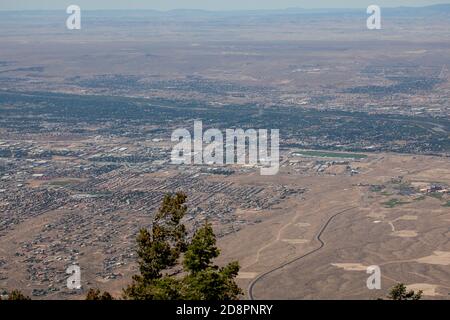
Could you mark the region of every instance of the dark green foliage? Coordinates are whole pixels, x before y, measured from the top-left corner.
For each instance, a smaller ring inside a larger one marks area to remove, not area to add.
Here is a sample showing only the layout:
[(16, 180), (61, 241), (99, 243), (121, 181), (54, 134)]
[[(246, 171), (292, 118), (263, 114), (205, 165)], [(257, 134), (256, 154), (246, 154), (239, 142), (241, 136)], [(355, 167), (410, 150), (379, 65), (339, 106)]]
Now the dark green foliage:
[(212, 259), (217, 258), (220, 253), (219, 249), (214, 245), (216, 245), (216, 241), (214, 233), (210, 224), (205, 223), (205, 225), (196, 232), (191, 242), (185, 255), (183, 264), (186, 270), (194, 274), (204, 270), (210, 266)]
[(183, 280), (183, 298), (190, 300), (236, 300), (242, 292), (234, 281), (239, 271), (239, 266), (237, 262), (232, 262), (222, 269), (212, 264), (212, 260), (220, 255), (220, 251), (216, 246), (216, 239), (212, 227), (209, 223), (205, 223), (205, 225), (196, 232), (191, 242), (185, 255), (183, 263), (185, 270), (189, 273)]
[(407, 291), (407, 289), (405, 285), (401, 283), (399, 283), (391, 289), (390, 294), (389, 292), (388, 298), (392, 300), (420, 300), (422, 297), (423, 291), (415, 292), (413, 290)]
[(209, 266), (202, 270), (188, 275), (183, 279), (183, 299), (190, 300), (212, 300), (216, 301), (231, 300), (237, 300), (242, 293), (242, 290), (237, 285), (234, 280), (239, 271), (239, 266), (237, 262), (232, 262), (225, 267), (219, 269), (215, 266)]
[[(137, 238), (138, 247), (137, 251), (140, 274), (133, 277), (133, 283), (124, 290), (124, 298), (136, 300), (228, 300), (237, 299), (242, 292), (234, 281), (239, 271), (238, 263), (234, 262), (223, 268), (213, 265), (212, 261), (219, 256), (220, 252), (216, 245), (216, 239), (211, 225), (207, 223), (195, 232), (191, 242), (187, 244), (186, 237), (187, 233), (185, 226), (180, 222), (187, 210), (185, 205), (186, 197), (182, 192), (174, 195), (167, 195), (164, 199), (162, 205), (155, 217), (151, 233), (146, 229), (141, 230)], [(183, 272), (178, 275), (174, 274), (174, 266), (179, 268), (181, 264), (184, 268)]]
[(174, 277), (169, 276), (165, 276), (147, 283), (139, 280), (137, 275), (132, 285), (128, 286), (124, 291), (123, 298), (133, 300), (177, 300), (181, 299), (180, 291), (181, 285), (180, 281)]
[(133, 277), (133, 283), (124, 290), (124, 298), (131, 299), (171, 299), (177, 297), (178, 291), (174, 282), (168, 275), (163, 275), (163, 271), (167, 270), (174, 267), (182, 252), (186, 251), (186, 230), (184, 225), (180, 223), (187, 210), (186, 203), (186, 194), (179, 192), (174, 195), (166, 195), (163, 200), (162, 204), (154, 220), (151, 233), (145, 229), (140, 230), (137, 240), (138, 247), (137, 251), (140, 274)]
[(106, 291), (102, 293), (101, 292), (99, 289), (90, 289), (87, 294), (85, 300), (96, 300), (94, 301), (103, 300), (114, 300), (110, 293), (106, 292)]
[(141, 230), (137, 238), (138, 246), (137, 254), (138, 254), (140, 270), (144, 281), (150, 281), (160, 278), (162, 271), (174, 265), (182, 252), (186, 251), (186, 245), (185, 241), (186, 233), (185, 226), (179, 223), (185, 214), (187, 209), (185, 205), (186, 197), (183, 193), (178, 193), (174, 195), (166, 195), (153, 223), (152, 233), (144, 229)]
[(387, 202), (383, 203), (384, 206), (388, 208), (393, 208), (400, 205), (408, 204), (410, 202), (405, 202), (398, 199), (392, 199)]
[[(168, 243), (164, 241), (159, 241), (157, 233), (154, 237), (147, 230), (141, 229), (137, 238), (138, 248), (137, 252), (138, 256), (141, 275), (143, 281), (149, 281), (157, 279), (161, 277), (161, 271), (167, 267), (173, 265), (175, 258), (173, 254), (172, 249)], [(157, 227), (153, 226), (154, 231), (159, 232)]]
[(17, 290), (12, 290), (8, 295), (7, 301), (8, 300), (12, 301), (15, 300), (31, 300), (30, 297), (24, 295), (21, 291)]
[(436, 192), (431, 192), (433, 193), (429, 193), (428, 196), (435, 198), (439, 200), (442, 200), (443, 198), (443, 194)]

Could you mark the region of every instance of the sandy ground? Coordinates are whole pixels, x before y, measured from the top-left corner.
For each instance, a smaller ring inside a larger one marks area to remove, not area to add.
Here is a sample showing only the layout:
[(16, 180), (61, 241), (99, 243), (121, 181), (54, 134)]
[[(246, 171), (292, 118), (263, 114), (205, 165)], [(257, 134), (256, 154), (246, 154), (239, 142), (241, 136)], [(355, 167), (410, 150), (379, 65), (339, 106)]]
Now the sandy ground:
[[(242, 267), (239, 283), (245, 290), (256, 278), (252, 292), (255, 299), (374, 299), (386, 296), (390, 288), (397, 283), (402, 282), (418, 290), (423, 290), (426, 299), (450, 299), (450, 268), (448, 268), (450, 256), (450, 208), (443, 206), (443, 200), (427, 197), (420, 201), (414, 200), (417, 195), (395, 197), (406, 203), (390, 208), (383, 204), (394, 196), (368, 191), (368, 184), (388, 184), (391, 179), (402, 176), (404, 181), (415, 187), (437, 182), (450, 184), (450, 166), (447, 159), (432, 157), (392, 155), (378, 155), (358, 164), (362, 174), (352, 177), (339, 175), (307, 176), (280, 175), (275, 178), (287, 184), (295, 183), (309, 189), (303, 199), (290, 199), (278, 210), (260, 224), (248, 227), (236, 234), (228, 236), (220, 240), (223, 256), (219, 261), (239, 260)], [(333, 219), (323, 234), (324, 248), (302, 259), (293, 262), (258, 279), (259, 276), (295, 259), (319, 247), (316, 235), (328, 218), (337, 212), (353, 206), (357, 207)], [(382, 277), (382, 290), (369, 290), (366, 285), (367, 277), (367, 266), (380, 265)], [(256, 183), (260, 177), (252, 177)]]
[[(321, 174), (311, 173), (299, 173), (285, 167), (275, 176), (261, 176), (257, 174), (238, 175), (229, 177), (235, 182), (262, 186), (284, 185), (305, 188), (306, 193), (289, 197), (269, 210), (241, 210), (236, 213), (239, 217), (255, 219), (260, 217), (260, 223), (245, 226), (242, 230), (218, 239), (222, 254), (217, 263), (222, 265), (234, 260), (239, 261), (241, 268), (237, 281), (246, 294), (243, 298), (248, 298), (248, 286), (253, 283), (252, 295), (257, 299), (374, 299), (385, 296), (393, 285), (401, 281), (412, 288), (423, 290), (426, 299), (450, 299), (450, 208), (442, 206), (449, 198), (419, 197), (415, 194), (409, 195), (395, 194), (395, 187), (390, 187), (381, 193), (369, 190), (371, 185), (390, 185), (393, 178), (403, 177), (403, 183), (418, 188), (437, 182), (450, 185), (450, 166), (447, 158), (379, 154), (352, 165), (359, 168), (360, 175), (351, 176), (336, 170)], [(55, 210), (24, 222), (14, 232), (4, 236), (0, 250), (0, 258), (7, 261), (18, 260), (14, 255), (23, 240), (35, 237), (46, 225), (66, 212)], [(95, 277), (86, 280), (118, 296), (137, 271), (136, 265), (127, 265), (118, 270), (124, 277), (102, 283)], [(85, 274), (95, 274), (102, 270), (103, 256), (93, 248), (80, 257), (80, 263), (89, 267)], [(13, 273), (6, 285), (13, 288), (27, 288), (26, 270), (20, 265), (10, 265), (8, 272)], [(369, 290), (366, 285), (367, 277), (367, 266), (377, 265), (381, 268), (382, 290)], [(390, 207), (385, 204), (394, 198), (401, 200), (401, 204)], [(323, 247), (316, 251), (320, 246), (317, 236), (320, 230)], [(123, 241), (128, 241), (127, 235), (123, 235)], [(315, 251), (303, 258), (298, 258)]]

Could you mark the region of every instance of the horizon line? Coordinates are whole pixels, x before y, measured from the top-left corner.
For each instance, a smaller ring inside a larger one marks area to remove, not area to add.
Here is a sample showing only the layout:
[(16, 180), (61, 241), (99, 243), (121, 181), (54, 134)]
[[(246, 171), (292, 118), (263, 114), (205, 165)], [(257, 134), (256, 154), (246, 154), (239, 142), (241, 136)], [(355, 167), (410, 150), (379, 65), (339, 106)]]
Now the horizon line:
[[(325, 10), (353, 10), (366, 9), (368, 6), (363, 6), (359, 7), (324, 7), (312, 8), (296, 7), (276, 8), (270, 9), (266, 8), (262, 9), (238, 9), (216, 10), (193, 8), (177, 8), (164, 10), (160, 9), (140, 8), (112, 8), (104, 9), (100, 8), (84, 9), (82, 11), (148, 11), (162, 13), (168, 13), (176, 11), (195, 11), (209, 13), (222, 13), (245, 12), (259, 12), (264, 11), (268, 12), (273, 11), (304, 10), (304, 11)], [(416, 9), (437, 7), (442, 6), (450, 6), (450, 2), (448, 3), (443, 3), (428, 5), (421, 5), (413, 6), (415, 5), (401, 6), (380, 6), (381, 8), (392, 9), (407, 9), (412, 8)], [(67, 7), (65, 6), (60, 9), (55, 8), (43, 9), (0, 9), (0, 12), (45, 12), (65, 10)]]

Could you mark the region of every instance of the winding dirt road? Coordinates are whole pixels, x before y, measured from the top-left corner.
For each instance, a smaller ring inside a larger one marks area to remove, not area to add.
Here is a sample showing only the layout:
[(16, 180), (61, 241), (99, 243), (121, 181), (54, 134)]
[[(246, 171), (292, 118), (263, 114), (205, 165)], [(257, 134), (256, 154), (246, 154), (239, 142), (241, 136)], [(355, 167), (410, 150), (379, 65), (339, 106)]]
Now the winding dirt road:
[(270, 274), (283, 268), (291, 264), (311, 255), (317, 252), (322, 249), (325, 245), (321, 238), (322, 235), (325, 231), (334, 218), (351, 210), (358, 208), (357, 206), (354, 206), (341, 211), (331, 216), (324, 224), (316, 235), (315, 238), (320, 244), (318, 248), (312, 250), (306, 253), (301, 256), (284, 263), (277, 267), (263, 273), (259, 275), (249, 284), (248, 289), (248, 296), (250, 300), (254, 300), (253, 290), (256, 283), (260, 281), (265, 277)]

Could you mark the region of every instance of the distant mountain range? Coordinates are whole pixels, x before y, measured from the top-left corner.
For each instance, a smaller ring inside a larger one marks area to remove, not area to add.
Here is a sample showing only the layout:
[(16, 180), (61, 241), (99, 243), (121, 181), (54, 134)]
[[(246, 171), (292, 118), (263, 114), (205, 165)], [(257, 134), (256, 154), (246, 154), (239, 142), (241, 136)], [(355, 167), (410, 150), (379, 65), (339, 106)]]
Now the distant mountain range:
[[(195, 9), (178, 9), (166, 11), (150, 10), (85, 10), (85, 12), (102, 16), (123, 16), (124, 14), (128, 16), (169, 16), (173, 17), (182, 16), (205, 17), (212, 16), (242, 16), (249, 15), (253, 16), (276, 15), (332, 15), (337, 13), (351, 15), (356, 14), (360, 15), (364, 8), (333, 8), (325, 9), (288, 8), (279, 10), (265, 10), (221, 11), (211, 11)], [(407, 16), (450, 15), (450, 3), (448, 4), (440, 4), (421, 7), (381, 7), (383, 15)], [(0, 11), (0, 15), (17, 14), (25, 13), (30, 14), (37, 14), (45, 12), (50, 13), (59, 13), (59, 10), (43, 11)]]
[[(341, 12), (342, 13), (359, 13), (365, 8), (334, 8), (314, 9), (296, 8), (290, 8), (278, 10), (257, 10), (213, 11), (194, 9), (178, 9), (166, 11), (148, 10), (117, 10), (120, 11), (127, 11), (139, 13), (146, 13), (160, 15), (194, 15), (198, 16), (205, 15), (225, 15), (248, 14), (252, 15), (277, 14), (325, 14)], [(394, 14), (450, 14), (450, 3), (448, 4), (440, 4), (421, 7), (410, 7), (406, 6), (385, 8), (381, 7), (385, 13)]]

